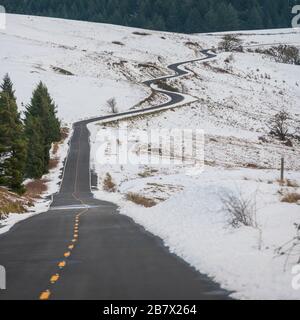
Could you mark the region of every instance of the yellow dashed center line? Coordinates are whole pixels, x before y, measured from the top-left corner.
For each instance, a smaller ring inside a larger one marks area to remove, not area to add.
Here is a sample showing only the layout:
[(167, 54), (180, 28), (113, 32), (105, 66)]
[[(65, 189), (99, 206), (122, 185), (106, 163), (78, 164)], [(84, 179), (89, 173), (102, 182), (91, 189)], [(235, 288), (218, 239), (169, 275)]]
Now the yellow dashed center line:
[[(74, 235), (72, 240), (70, 241), (74, 244), (69, 245), (68, 248), (69, 250), (73, 250), (75, 246), (75, 244), (78, 240), (79, 226), (79, 222), (81, 215), (82, 215), (88, 211), (88, 209), (86, 209), (76, 214), (75, 218), (74, 229)], [(78, 173), (79, 157), (78, 155), (77, 160), (74, 188), (74, 192), (72, 195), (74, 199), (78, 201), (82, 204), (85, 205), (85, 203), (80, 199), (76, 196), (77, 189)], [(50, 298), (51, 292), (49, 289), (40, 294), (39, 299), (42, 300), (47, 300)], [(57, 273), (50, 278), (50, 282), (52, 285), (56, 283), (59, 279), (60, 277), (61, 276)], [(58, 269), (59, 267), (61, 269), (65, 267), (67, 262), (64, 260), (58, 263)], [(70, 257), (71, 253), (72, 252), (68, 251), (64, 253), (64, 257), (66, 258)], [(79, 139), (79, 155), (80, 153), (80, 137)], [(82, 128), (81, 127), (80, 136), (81, 137), (82, 132)]]
[(64, 254), (64, 258), (65, 256), (66, 258), (70, 256), (72, 254), (69, 252), (65, 252)]
[(40, 296), (40, 300), (48, 300), (51, 294), (52, 293), (48, 290), (47, 290), (43, 292), (42, 292)]
[(50, 281), (52, 284), (58, 281), (60, 276), (58, 275), (60, 274), (57, 274), (53, 275), (50, 279)]
[(64, 268), (66, 265), (66, 261), (61, 261), (58, 265), (59, 268)]

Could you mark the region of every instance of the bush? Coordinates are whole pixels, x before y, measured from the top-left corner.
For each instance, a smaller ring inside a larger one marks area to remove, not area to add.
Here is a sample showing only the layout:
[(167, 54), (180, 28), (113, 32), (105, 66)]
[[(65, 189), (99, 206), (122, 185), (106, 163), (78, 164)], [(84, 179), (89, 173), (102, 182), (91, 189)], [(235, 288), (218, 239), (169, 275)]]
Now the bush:
[(108, 173), (107, 173), (105, 178), (103, 182), (103, 189), (108, 192), (115, 192), (116, 190), (116, 185), (113, 181), (111, 175)]
[(232, 227), (237, 228), (241, 226), (257, 227), (256, 216), (256, 203), (255, 199), (251, 198), (247, 199), (244, 198), (240, 192), (238, 195), (231, 193), (227, 193), (223, 195), (222, 194), (221, 199), (225, 210), (229, 215), (229, 223)]
[(270, 133), (271, 134), (277, 137), (282, 141), (285, 141), (289, 134), (291, 115), (285, 111), (280, 111), (272, 117), (269, 123)]
[(115, 114), (118, 113), (117, 105), (116, 100), (115, 98), (112, 98), (107, 101), (107, 105), (109, 109), (111, 112), (111, 113)]
[(273, 57), (276, 62), (289, 64), (300, 65), (300, 53), (298, 48), (294, 46), (286, 45), (279, 45), (278, 47), (274, 46), (268, 49), (263, 50), (261, 49), (256, 49), (256, 52), (259, 53), (265, 54), (270, 56)]
[(300, 194), (298, 193), (289, 193), (287, 194), (282, 198), (281, 202), (290, 203), (298, 203), (296, 202), (300, 201)]
[(156, 205), (156, 202), (152, 199), (146, 197), (135, 193), (129, 193), (126, 195), (126, 199), (137, 204), (145, 207), (148, 208), (152, 207)]
[(43, 193), (47, 191), (47, 184), (48, 180), (42, 179), (38, 179), (32, 181), (27, 184), (26, 185), (26, 191), (25, 196), (29, 198), (36, 199), (40, 198)]
[(237, 36), (230, 34), (228, 34), (223, 36), (222, 40), (219, 44), (219, 50), (221, 50), (227, 52), (234, 51), (238, 51), (242, 52), (243, 51), (241, 45), (242, 41)]
[(161, 80), (157, 80), (155, 83), (160, 89), (172, 92), (177, 92), (180, 91), (176, 88), (172, 86), (166, 82)]

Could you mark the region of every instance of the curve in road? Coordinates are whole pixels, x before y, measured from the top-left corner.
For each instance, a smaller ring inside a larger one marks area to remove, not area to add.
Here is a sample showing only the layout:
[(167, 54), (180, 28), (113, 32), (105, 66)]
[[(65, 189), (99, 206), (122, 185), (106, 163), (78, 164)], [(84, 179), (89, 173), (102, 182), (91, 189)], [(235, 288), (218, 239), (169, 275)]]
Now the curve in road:
[[(126, 299), (137, 300), (150, 299), (154, 300), (167, 299), (228, 299), (229, 292), (221, 289), (219, 285), (206, 276), (198, 272), (183, 260), (168, 251), (159, 238), (151, 234), (128, 217), (118, 214), (116, 206), (111, 203), (95, 199), (91, 191), (90, 182), (90, 152), (88, 123), (116, 117), (116, 114), (82, 121), (75, 123), (60, 190), (53, 198), (53, 202), (48, 212), (33, 217), (15, 225), (9, 232), (0, 236), (0, 264), (5, 266), (7, 274), (7, 290), (0, 292), (0, 299), (24, 299), (61, 300), (66, 299), (117, 300)], [(171, 106), (185, 99), (178, 93), (161, 91), (172, 99), (166, 104), (142, 110), (129, 111), (118, 115), (127, 116)], [(178, 68), (183, 64), (208, 59), (215, 56), (204, 50), (205, 58), (172, 65), (168, 67), (174, 71), (176, 75), (160, 78), (161, 80), (179, 76), (188, 72)], [(157, 79), (144, 82), (150, 87)]]

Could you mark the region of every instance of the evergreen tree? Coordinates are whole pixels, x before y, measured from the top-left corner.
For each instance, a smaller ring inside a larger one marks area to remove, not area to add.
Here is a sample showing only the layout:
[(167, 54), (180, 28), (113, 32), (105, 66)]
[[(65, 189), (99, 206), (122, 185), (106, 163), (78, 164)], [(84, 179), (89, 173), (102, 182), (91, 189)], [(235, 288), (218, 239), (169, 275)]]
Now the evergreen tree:
[[(39, 137), (34, 139), (40, 142), (43, 148), (42, 174), (41, 175), (48, 172), (48, 165), (50, 158), (49, 154), (51, 147), (52, 143), (60, 140), (61, 136), (60, 131), (60, 123), (56, 116), (56, 108), (55, 104), (51, 98), (47, 88), (41, 81), (35, 90), (34, 90), (30, 105), (27, 108), (26, 113), (25, 111), (26, 118), (25, 122), (26, 126), (26, 134), (29, 141), (30, 141), (28, 126), (33, 127), (41, 127), (37, 132)], [(37, 177), (32, 175), (33, 170), (27, 170), (28, 177)], [(32, 118), (36, 118), (38, 122), (33, 124)], [(28, 150), (29, 156), (35, 151)], [(39, 170), (36, 172), (40, 172)]]
[(195, 7), (190, 13), (187, 18), (186, 22), (185, 23), (185, 28), (186, 32), (190, 33), (194, 33), (201, 28), (199, 28), (199, 27), (201, 20), (201, 16), (199, 12)]
[(221, 13), (221, 10), (219, 14), (222, 18), (221, 20), (222, 22), (220, 25), (219, 29), (223, 31), (238, 30), (240, 26), (238, 13), (236, 9), (230, 4), (229, 5), (225, 5)]
[(10, 98), (15, 99), (15, 91), (13, 89), (13, 84), (8, 74), (7, 73), (4, 77), (3, 82), (0, 87), (2, 90), (2, 92), (6, 92), (9, 96)]
[[(168, 31), (188, 32), (186, 30), (194, 30), (191, 32), (199, 32), (221, 30), (225, 29), (230, 30), (255, 28), (256, 29), (267, 26), (271, 28), (286, 27), (290, 27), (291, 15), (291, 6), (298, 4), (297, 0), (195, 0), (120, 0), (66, 0), (62, 1), (56, 0), (2, 0), (0, 4), (4, 5), (9, 12), (57, 17), (128, 25), (136, 27), (137, 26), (146, 28), (152, 26), (156, 28), (165, 26)], [(187, 18), (194, 18), (192, 13), (196, 8), (203, 20), (204, 16), (211, 27), (201, 21), (197, 21), (192, 25)], [(213, 14), (219, 18), (215, 25)], [(226, 8), (223, 13), (221, 10), (223, 2)]]
[(26, 171), (26, 176), (32, 178), (37, 179), (41, 177), (44, 173), (46, 164), (45, 163), (45, 158), (44, 154), (45, 150), (44, 146), (42, 125), (40, 120), (38, 117), (28, 116), (26, 120), (26, 134), (28, 142), (27, 156)]
[(24, 193), (24, 188), (23, 183), (25, 170), (26, 154), (26, 142), (23, 124), (20, 119), (12, 84), (7, 74), (1, 86), (3, 91), (0, 94), (0, 184), (9, 187), (10, 189), (19, 193)]

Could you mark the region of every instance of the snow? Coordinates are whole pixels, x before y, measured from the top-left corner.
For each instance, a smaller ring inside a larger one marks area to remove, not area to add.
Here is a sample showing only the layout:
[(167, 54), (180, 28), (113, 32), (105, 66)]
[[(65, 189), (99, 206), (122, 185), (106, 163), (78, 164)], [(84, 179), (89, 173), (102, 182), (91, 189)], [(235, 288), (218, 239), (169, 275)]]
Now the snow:
[[(277, 63), (268, 57), (250, 52), (233, 53), (230, 63), (224, 62), (232, 53), (220, 53), (216, 59), (209, 60), (208, 65), (200, 61), (184, 67), (194, 74), (169, 81), (172, 86), (180, 88), (182, 82), (190, 95), (200, 100), (184, 107), (145, 117), (141, 116), (127, 120), (129, 131), (138, 128), (145, 130), (165, 128), (205, 129), (205, 158), (207, 165), (201, 175), (186, 175), (187, 170), (181, 166), (121, 165), (98, 162), (100, 143), (96, 136), (103, 128), (101, 123), (90, 125), (92, 146), (91, 155), (92, 167), (98, 175), (98, 191), (93, 191), (97, 198), (115, 202), (120, 206), (120, 213), (129, 216), (152, 233), (163, 239), (166, 246), (201, 272), (207, 274), (225, 288), (233, 292), (232, 297), (240, 299), (300, 299), (299, 291), (293, 289), (292, 284), (293, 277), (292, 270), (299, 258), (299, 252), (295, 251), (290, 257), (278, 254), (278, 249), (296, 235), (295, 223), (300, 223), (300, 205), (281, 202), (283, 194), (300, 191), (299, 187), (283, 187), (278, 184), (281, 155), (285, 154), (286, 166), (286, 177), (300, 185), (299, 167), (300, 149), (296, 141), (293, 147), (288, 147), (268, 136), (269, 129), (267, 123), (273, 115), (284, 107), (293, 117), (291, 132), (299, 125), (300, 117), (298, 66)], [(229, 192), (257, 203), (257, 227), (242, 227), (235, 229), (228, 224), (229, 215), (224, 208), (222, 197)], [(267, 45), (281, 43), (300, 43), (300, 33), (290, 29), (258, 32), (245, 32), (240, 36), (246, 44)], [(148, 209), (125, 200), (128, 193), (135, 193), (155, 200), (157, 205)], [(223, 34), (206, 35), (198, 35), (200, 41), (208, 47), (218, 43)], [(103, 191), (103, 178), (110, 172), (118, 192), (110, 193)], [(118, 122), (111, 122), (112, 128), (118, 129)], [(103, 159), (111, 154), (107, 152), (99, 156)], [(266, 143), (259, 141), (260, 136), (266, 138)], [(246, 169), (250, 165), (254, 169)]]
[[(19, 106), (23, 105), (22, 110), (30, 101), (31, 94), (34, 87), (39, 81), (43, 81), (48, 87), (58, 106), (58, 114), (65, 122), (70, 123), (81, 119), (103, 115), (109, 112), (105, 102), (112, 97), (116, 98), (119, 112), (127, 110), (150, 94), (150, 89), (140, 84), (141, 80), (152, 78), (153, 70), (148, 74), (139, 64), (155, 63), (160, 75), (165, 71), (166, 61), (175, 62), (181, 59), (190, 58), (197, 58), (195, 52), (183, 45), (179, 49), (178, 42), (184, 43), (190, 38), (184, 35), (153, 32), (146, 31), (150, 35), (144, 36), (134, 34), (136, 29), (109, 25), (48, 18), (7, 14), (7, 28), (0, 32), (1, 47), (0, 52), (0, 78), (9, 73), (15, 86)], [(71, 76), (58, 73), (52, 67), (63, 69), (75, 75)], [(113, 41), (124, 42), (124, 46), (113, 44)], [(164, 54), (161, 58), (162, 47)], [(163, 41), (162, 36), (168, 38)]]
[[(221, 284), (223, 288), (233, 291), (232, 297), (239, 299), (300, 299), (299, 292), (293, 289), (291, 284), (293, 277), (291, 271), (293, 266), (297, 263), (298, 255), (294, 256), (287, 260), (287, 256), (280, 256), (277, 252), (278, 248), (293, 238), (296, 234), (294, 223), (300, 223), (300, 206), (295, 204), (284, 204), (280, 202), (281, 198), (278, 192), (281, 188), (276, 181), (279, 173), (275, 171), (255, 171), (247, 169), (225, 170), (221, 168), (206, 168), (203, 174), (196, 177), (189, 177), (180, 173), (167, 176), (162, 175), (141, 179), (136, 179), (126, 171), (128, 180), (120, 184), (118, 193), (107, 193), (101, 190), (94, 192), (96, 197), (116, 202), (120, 207), (120, 213), (129, 216), (152, 233), (162, 238), (169, 250), (184, 259), (202, 273), (208, 274), (212, 279)], [(221, 199), (226, 193), (241, 194), (248, 200), (256, 201), (258, 228), (246, 227), (235, 229), (229, 225), (229, 215), (225, 210)], [(132, 192), (155, 198), (165, 197), (166, 200), (149, 209), (136, 205), (125, 200), (124, 195)], [(290, 172), (289, 177), (295, 179), (300, 183), (300, 177), (299, 173)], [(149, 185), (165, 187), (163, 191), (149, 190)], [(117, 182), (123, 179), (114, 171), (113, 181)]]
[[(277, 249), (296, 235), (294, 223), (300, 223), (300, 205), (281, 203), (282, 195), (289, 192), (300, 192), (299, 188), (278, 185), (280, 157), (283, 153), (286, 158), (286, 177), (300, 184), (300, 147), (295, 141), (293, 147), (289, 147), (268, 136), (268, 119), (283, 107), (294, 116), (290, 130), (296, 129), (300, 119), (300, 98), (299, 67), (274, 62), (270, 57), (247, 51), (243, 53), (219, 53), (217, 58), (204, 62), (192, 63), (182, 68), (190, 71), (189, 75), (167, 81), (181, 91), (183, 83), (186, 89), (184, 107), (128, 120), (129, 129), (138, 128), (142, 130), (166, 128), (201, 129), (205, 130), (205, 159), (207, 166), (202, 174), (187, 174), (188, 170), (183, 165), (164, 166), (142, 165), (117, 165), (98, 163), (99, 142), (97, 135), (103, 124), (90, 124), (91, 138), (91, 168), (98, 174), (98, 190), (93, 192), (97, 198), (118, 203), (121, 213), (131, 217), (149, 231), (163, 239), (166, 246), (201, 272), (207, 274), (225, 288), (234, 292), (231, 296), (241, 299), (300, 299), (300, 293), (292, 288), (292, 267), (296, 265), (298, 256), (278, 256)], [(190, 35), (176, 34), (101, 24), (36, 17), (7, 15), (7, 29), (0, 31), (0, 78), (8, 71), (14, 83), (19, 106), (22, 111), (28, 103), (34, 86), (40, 81), (45, 82), (58, 106), (58, 114), (68, 125), (78, 120), (110, 113), (105, 102), (115, 96), (119, 112), (133, 108), (150, 95), (151, 90), (141, 83), (146, 80), (164, 76), (171, 72), (165, 67), (172, 63), (201, 58), (200, 49), (217, 47), (224, 33)], [(228, 224), (228, 215), (221, 200), (221, 196), (229, 192), (257, 201), (257, 227), (242, 227), (235, 229)], [(280, 43), (300, 46), (300, 31), (291, 29), (236, 32), (246, 47), (266, 47)], [(0, 234), (10, 229), (16, 222), (48, 209), (50, 201), (44, 200), (36, 204), (32, 212), (24, 215), (10, 215), (2, 224)], [(58, 191), (59, 173), (68, 150), (66, 141), (60, 150), (60, 166), (46, 177), (50, 181), (47, 196)], [(147, 209), (125, 200), (130, 191), (156, 200), (157, 205)], [(104, 192), (102, 184), (106, 173), (110, 173), (118, 190), (114, 193)], [(166, 100), (158, 94), (153, 102), (146, 101), (140, 107), (145, 108)], [(193, 42), (198, 45), (198, 50), (186, 43)], [(68, 75), (61, 73), (62, 69), (72, 73)], [(146, 35), (136, 34), (136, 31), (148, 33)], [(266, 138), (268, 142), (261, 142), (260, 137)]]

